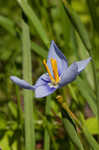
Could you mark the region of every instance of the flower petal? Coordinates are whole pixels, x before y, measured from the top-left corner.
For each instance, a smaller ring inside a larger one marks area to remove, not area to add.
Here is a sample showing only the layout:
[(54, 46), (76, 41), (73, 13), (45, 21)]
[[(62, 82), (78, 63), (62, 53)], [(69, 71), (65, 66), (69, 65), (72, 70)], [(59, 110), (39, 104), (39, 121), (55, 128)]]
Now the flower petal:
[(37, 98), (41, 98), (47, 96), (55, 91), (57, 88), (51, 87), (48, 85), (51, 83), (50, 79), (48, 75), (48, 73), (44, 73), (46, 74), (41, 75), (39, 79), (36, 81), (35, 88), (35, 97)]
[(50, 83), (50, 79), (48, 73), (44, 73), (46, 74), (41, 75), (37, 81), (36, 82), (35, 87), (36, 87), (47, 84), (49, 81)]
[(92, 58), (90, 56), (89, 58), (81, 61), (76, 62), (78, 66), (78, 73), (80, 73), (84, 68), (85, 70), (85, 68), (89, 62)]
[(50, 58), (52, 58), (56, 59), (58, 65), (58, 69), (59, 75), (63, 72), (63, 69), (67, 69), (68, 65), (67, 59), (66, 58), (63, 54), (59, 49), (55, 43), (56, 42), (52, 41), (50, 47), (48, 55), (47, 64), (52, 74), (53, 74), (52, 68), (51, 65)]
[(22, 88), (27, 89), (34, 90), (35, 88), (36, 87), (29, 84), (29, 83), (24, 80), (22, 80), (15, 76), (11, 76), (10, 79), (16, 84)]
[(74, 63), (69, 66), (71, 67), (69, 67), (65, 70), (64, 71), (60, 77), (60, 84), (59, 82), (60, 87), (61, 87), (73, 81), (74, 79), (75, 81), (75, 79), (78, 74), (78, 66), (75, 61)]
[(53, 93), (57, 88), (52, 87), (52, 89), (48, 84), (47, 82), (45, 85), (38, 86), (35, 90), (35, 97), (37, 98), (41, 98), (49, 95)]

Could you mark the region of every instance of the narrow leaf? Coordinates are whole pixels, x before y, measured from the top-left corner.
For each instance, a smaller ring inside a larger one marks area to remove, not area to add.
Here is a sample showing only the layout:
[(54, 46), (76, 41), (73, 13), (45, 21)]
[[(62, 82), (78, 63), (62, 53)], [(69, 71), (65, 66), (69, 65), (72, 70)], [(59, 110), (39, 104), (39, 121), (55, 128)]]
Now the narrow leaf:
[[(33, 104), (33, 92), (28, 90), (24, 90), (24, 105), (25, 121), (25, 149), (28, 150), (35, 150), (35, 140), (34, 125), (34, 121)], [(32, 74), (31, 57), (31, 45), (29, 31), (28, 25), (26, 24), (22, 21), (22, 31), (23, 29), (22, 37), (22, 41), (23, 57), (23, 72), (24, 80), (25, 80), (31, 84), (32, 84)]]
[(77, 146), (79, 150), (84, 150), (79, 138), (75, 129), (73, 125), (71, 125), (73, 124), (69, 122), (71, 121), (67, 120), (69, 119), (63, 118), (63, 123), (66, 131), (70, 137), (73, 143)]
[(95, 0), (90, 1), (92, 0), (86, 0), (88, 8), (89, 8), (89, 11), (93, 22), (94, 28), (95, 31), (96, 29), (99, 33), (99, 22), (98, 17), (96, 13), (96, 7)]
[(32, 42), (31, 45), (32, 50), (38, 54), (38, 55), (43, 57), (44, 58), (48, 57), (47, 56), (47, 51), (43, 48), (38, 45), (34, 42)]
[(63, 3), (66, 13), (68, 16), (71, 22), (75, 28), (79, 35), (81, 39), (84, 44), (84, 45), (89, 52), (91, 48), (91, 43), (90, 43), (88, 35), (84, 26), (80, 19), (80, 18), (77, 14), (70, 6), (70, 4), (69, 6), (65, 0), (63, 2)]
[(99, 145), (93, 137), (89, 132), (86, 127), (81, 128), (83, 129), (83, 132), (86, 139), (89, 144), (92, 148), (94, 150), (99, 150)]
[(45, 31), (40, 21), (33, 10), (29, 5), (26, 0), (17, 0), (22, 8), (27, 17), (31, 20), (32, 23), (37, 32), (40, 36), (46, 46), (48, 47), (49, 43), (49, 40)]
[(10, 34), (15, 35), (16, 32), (14, 26), (14, 22), (7, 17), (1, 16), (0, 17), (0, 26), (1, 26), (7, 30)]
[[(50, 150), (50, 137), (49, 133), (48, 128), (45, 128), (44, 135), (44, 150)], [(46, 115), (49, 115), (50, 111), (50, 103), (51, 105), (50, 100), (50, 96), (48, 96), (47, 99), (46, 103), (45, 110)]]
[(87, 86), (84, 81), (80, 79), (80, 77), (78, 77), (78, 79), (76, 81), (78, 86), (81, 93), (88, 103), (94, 114), (97, 115), (97, 107), (96, 106), (94, 94), (92, 94), (93, 92), (93, 90), (91, 94), (91, 88), (90, 91), (88, 87), (87, 89), (89, 90), (85, 90)]
[[(59, 6), (58, 11), (60, 11), (59, 15), (60, 14), (61, 23), (60, 21), (62, 27), (64, 39), (65, 45), (67, 47), (69, 47), (71, 32), (71, 24), (69, 19), (66, 13), (65, 12), (64, 5), (63, 7), (62, 0), (58, 0), (58, 2)], [(63, 17), (62, 18), (62, 16), (63, 16)]]

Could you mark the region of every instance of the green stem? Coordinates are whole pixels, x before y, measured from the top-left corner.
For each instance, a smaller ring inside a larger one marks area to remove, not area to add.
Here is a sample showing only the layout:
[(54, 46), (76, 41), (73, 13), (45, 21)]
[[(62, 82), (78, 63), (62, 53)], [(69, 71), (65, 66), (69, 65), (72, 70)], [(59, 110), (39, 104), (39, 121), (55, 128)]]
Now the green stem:
[[(34, 120), (33, 103), (33, 92), (29, 90), (24, 90), (24, 111), (25, 127), (25, 149), (28, 150), (35, 150), (35, 139), (34, 124)], [(29, 31), (28, 25), (22, 21), (22, 39), (23, 55), (23, 72), (24, 80), (25, 80), (31, 84), (32, 84), (32, 74), (31, 57), (31, 45)]]
[(17, 120), (18, 126), (18, 135), (17, 146), (17, 150), (21, 150), (22, 148), (21, 134), (22, 132), (21, 133), (22, 129), (21, 131), (22, 119), (22, 115), (21, 104), (20, 99), (19, 88), (20, 87), (16, 86), (16, 90), (17, 100), (17, 115), (18, 113), (17, 117), (18, 121)]
[[(44, 150), (50, 150), (50, 138), (48, 128), (45, 128), (44, 135)], [(50, 109), (50, 96), (48, 96), (47, 99), (46, 103), (45, 110), (46, 115), (49, 115)]]
[[(96, 69), (95, 64), (93, 59), (93, 63), (92, 61), (93, 65), (93, 67), (94, 77), (95, 86), (96, 92), (96, 100), (97, 112), (98, 126), (98, 131), (99, 129), (99, 87), (98, 82), (99, 84), (96, 74)], [(96, 49), (96, 47), (94, 39), (93, 40), (93, 44), (95, 51)], [(99, 141), (99, 134), (98, 136), (98, 143)], [(95, 37), (95, 32), (94, 35)]]
[[(83, 43), (86, 48), (86, 49), (91, 57), (93, 57), (92, 50), (92, 49), (96, 49), (95, 46), (96, 48), (95, 43), (94, 45), (93, 43), (93, 48), (92, 47), (90, 43), (88, 35), (83, 25), (80, 20), (78, 15), (73, 11), (66, 1), (67, 0), (62, 0), (64, 5), (65, 10), (71, 22), (75, 28), (79, 35), (81, 40), (82, 40)], [(96, 95), (97, 110), (98, 124), (99, 127), (99, 94), (98, 90), (99, 92), (98, 88), (99, 89), (98, 85), (98, 81), (96, 73), (96, 69), (95, 64), (93, 58), (92, 60), (92, 68), (93, 72), (94, 80)], [(93, 17), (93, 15), (92, 18), (94, 29), (96, 25), (94, 21)], [(96, 43), (94, 42), (95, 36), (95, 34), (93, 34), (93, 39), (94, 37), (93, 42)], [(91, 2), (91, 3), (87, 3), (91, 5), (92, 4), (92, 1), (88, 1), (88, 0), (86, 1)], [(95, 12), (94, 15), (96, 16)], [(91, 8), (94, 6), (90, 7)], [(93, 10), (95, 11), (94, 8)], [(92, 15), (92, 11), (91, 14)]]
[[(72, 116), (71, 117), (75, 122), (76, 124), (82, 132), (87, 141), (90, 146), (90, 148), (91, 146), (93, 150), (98, 150), (99, 149), (99, 145), (98, 144), (91, 134), (89, 132), (85, 126), (86, 125), (82, 125), (80, 121), (78, 119), (71, 111), (67, 105), (64, 101), (62, 96), (58, 96), (56, 97), (58, 101), (61, 105), (61, 107), (70, 115), (68, 116)], [(73, 126), (74, 125), (70, 124), (69, 120), (63, 117), (63, 122), (66, 129), (67, 129), (71, 137), (72, 138), (71, 134), (70, 133), (72, 131), (69, 131), (70, 129), (69, 129), (71, 126), (71, 129), (74, 133), (75, 137), (76, 138), (77, 138), (76, 135), (75, 131), (73, 131)], [(75, 140), (74, 138), (74, 143), (76, 143), (76, 140), (75, 142), (76, 139)], [(67, 123), (68, 125), (69, 126), (66, 125)]]
[[(97, 30), (99, 25), (99, 22), (97, 22), (98, 17), (97, 19), (96, 8), (95, 1), (93, 0), (94, 1), (86, 0), (89, 10), (93, 25), (93, 36), (92, 40), (93, 44), (93, 50), (96, 51), (96, 46), (95, 41), (96, 31), (94, 30)], [(95, 84), (96, 92), (96, 96), (97, 110), (98, 125), (99, 128), (99, 92), (98, 81), (96, 75), (96, 68), (94, 64), (96, 63), (92, 62), (93, 64), (94, 71), (93, 69), (94, 74)], [(99, 135), (98, 137), (98, 143), (99, 141)]]

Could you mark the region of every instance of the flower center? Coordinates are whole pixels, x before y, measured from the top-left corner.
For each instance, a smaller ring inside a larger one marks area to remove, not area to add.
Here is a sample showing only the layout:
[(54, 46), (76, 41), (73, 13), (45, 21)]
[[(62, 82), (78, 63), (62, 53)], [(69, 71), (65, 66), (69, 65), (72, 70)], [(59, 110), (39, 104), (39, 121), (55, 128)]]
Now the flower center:
[(45, 59), (44, 58), (43, 63), (46, 69), (53, 84), (53, 85), (57, 85), (58, 84), (60, 80), (58, 72), (57, 62), (56, 59), (51, 58), (50, 61), (51, 61), (52, 71), (53, 71), (54, 77), (52, 75), (49, 68), (48, 67), (48, 66)]

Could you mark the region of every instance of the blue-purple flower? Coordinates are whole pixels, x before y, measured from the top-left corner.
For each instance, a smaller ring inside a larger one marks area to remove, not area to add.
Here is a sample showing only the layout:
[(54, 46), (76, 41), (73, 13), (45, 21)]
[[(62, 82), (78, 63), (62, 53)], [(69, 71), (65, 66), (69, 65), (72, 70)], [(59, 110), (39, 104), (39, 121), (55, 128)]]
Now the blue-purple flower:
[(38, 78), (40, 79), (37, 80), (35, 85), (31, 85), (24, 80), (19, 79), (18, 77), (12, 76), (10, 78), (11, 80), (22, 88), (32, 90), (35, 92), (35, 97), (40, 98), (47, 96), (53, 93), (56, 89), (60, 88), (76, 79), (77, 75), (85, 68), (91, 59), (91, 57), (90, 57), (87, 59), (80, 61), (79, 61), (72, 63), (68, 68), (68, 63), (66, 58), (63, 54), (59, 49), (55, 43), (56, 42), (52, 41), (50, 47), (48, 55), (47, 63), (45, 59), (43, 62), (45, 67), (47, 71), (47, 73), (45, 73)]

